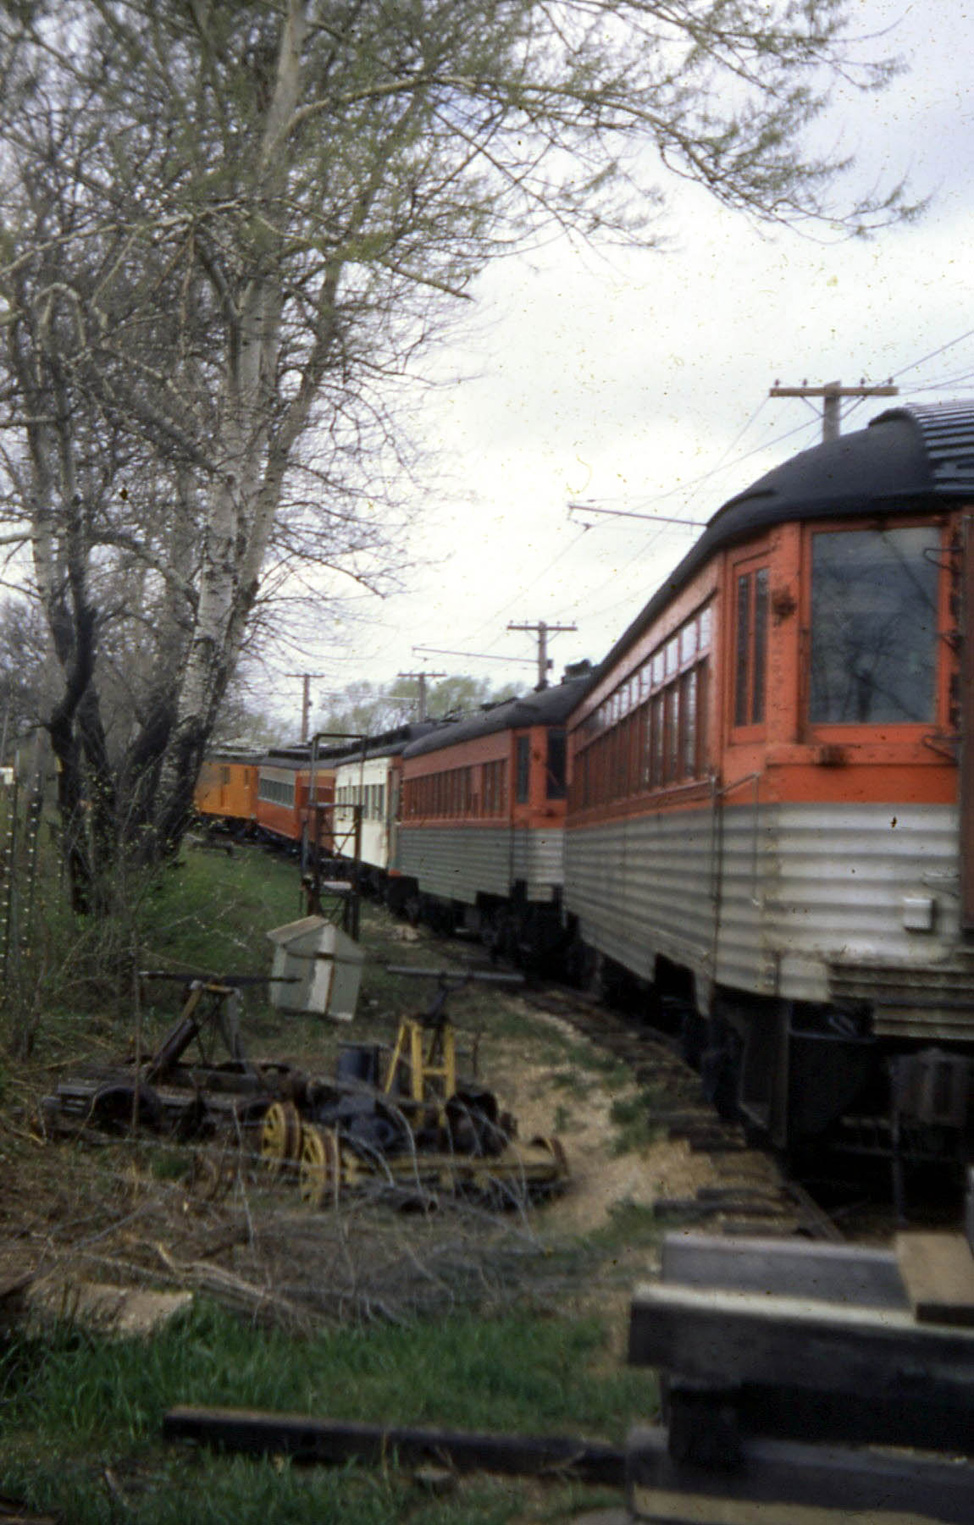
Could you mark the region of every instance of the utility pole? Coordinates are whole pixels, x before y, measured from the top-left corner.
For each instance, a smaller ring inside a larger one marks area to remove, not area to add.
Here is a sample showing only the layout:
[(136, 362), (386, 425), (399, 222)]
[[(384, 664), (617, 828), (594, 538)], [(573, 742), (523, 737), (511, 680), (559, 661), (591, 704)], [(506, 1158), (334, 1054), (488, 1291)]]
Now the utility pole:
[(577, 627), (574, 622), (570, 625), (549, 625), (542, 621), (531, 624), (517, 624), (509, 623), (507, 627), (508, 631), (521, 631), (535, 634), (538, 642), (537, 662), (538, 666), (538, 689), (545, 689), (548, 685), (547, 673), (552, 665), (548, 657), (547, 650), (548, 636), (559, 633), (576, 631)]
[(323, 679), (326, 675), (318, 673), (286, 673), (285, 677), (302, 679), (303, 685), (301, 739), (302, 744), (308, 741), (311, 703), (310, 696), (310, 688), (311, 682)]
[(862, 380), (858, 386), (843, 386), (839, 380), (819, 386), (810, 386), (804, 381), (801, 386), (785, 387), (776, 382), (769, 392), (771, 398), (784, 397), (819, 398), (823, 399), (822, 422), (822, 442), (838, 439), (841, 432), (841, 400), (848, 397), (863, 398), (873, 396), (897, 396), (900, 390), (891, 381), (885, 384), (869, 385)]
[(402, 679), (415, 679), (418, 684), (418, 694), (419, 708), (418, 719), (421, 723), (427, 719), (427, 680), (441, 678), (448, 676), (445, 672), (434, 672), (422, 671), (417, 673), (407, 672), (399, 672), (398, 677)]

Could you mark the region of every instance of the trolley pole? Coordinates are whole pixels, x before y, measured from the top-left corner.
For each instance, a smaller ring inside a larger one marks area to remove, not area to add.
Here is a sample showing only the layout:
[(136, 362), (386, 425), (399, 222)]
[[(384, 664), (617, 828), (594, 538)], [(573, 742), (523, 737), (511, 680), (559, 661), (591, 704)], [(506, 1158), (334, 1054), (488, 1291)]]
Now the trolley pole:
[(899, 394), (899, 388), (891, 382), (877, 385), (869, 385), (861, 381), (858, 386), (843, 386), (839, 380), (818, 386), (810, 386), (804, 381), (801, 386), (787, 387), (777, 383), (768, 391), (771, 398), (787, 397), (822, 398), (822, 440), (826, 442), (839, 439), (841, 431), (841, 400), (848, 397), (863, 398), (874, 396), (895, 396)]
[(538, 666), (538, 690), (548, 687), (548, 672), (552, 664), (548, 656), (548, 637), (561, 632), (574, 632), (578, 629), (574, 622), (570, 625), (549, 625), (542, 621), (533, 623), (517, 624), (509, 623), (507, 627), (508, 631), (528, 632), (536, 635), (538, 646), (537, 662)]

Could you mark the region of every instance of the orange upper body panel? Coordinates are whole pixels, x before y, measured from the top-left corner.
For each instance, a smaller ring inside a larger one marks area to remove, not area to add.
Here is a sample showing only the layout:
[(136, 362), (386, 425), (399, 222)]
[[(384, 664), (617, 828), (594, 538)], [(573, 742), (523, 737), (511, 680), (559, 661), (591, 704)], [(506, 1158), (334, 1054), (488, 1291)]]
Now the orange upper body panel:
[(254, 821), (258, 771), (256, 764), (216, 759), (204, 761), (194, 795), (194, 808), (202, 815), (248, 822)]
[[(964, 510), (896, 516), (894, 527), (932, 526), (941, 530), (934, 707), (929, 722), (813, 724), (809, 718), (812, 537), (816, 532), (873, 529), (890, 523), (869, 517), (780, 524), (737, 545), (718, 551), (632, 644), (616, 653), (616, 660), (572, 715), (569, 725), (570, 825), (693, 806), (716, 794), (729, 803), (760, 799), (765, 802), (953, 803), (957, 793), (956, 716), (951, 706), (957, 666), (955, 533)], [(691, 763), (691, 748), (682, 741), (684, 768), (680, 777), (675, 739), (670, 778), (651, 777), (652, 724), (668, 725), (665, 684), (675, 691), (680, 675), (657, 679), (652, 660), (698, 610), (709, 608), (710, 648), (687, 700), (695, 704), (691, 736), (704, 739)], [(763, 575), (767, 609), (758, 721), (741, 713), (742, 655), (737, 631), (742, 583), (759, 572)], [(658, 694), (659, 709), (654, 719), (652, 696)]]
[[(548, 732), (544, 726), (500, 730), (403, 760), (403, 823), (408, 829), (461, 824), (472, 829), (506, 826), (542, 830), (563, 822), (566, 810), (566, 799), (548, 798)], [(518, 739), (526, 740), (529, 750), (526, 799), (518, 800)], [(436, 778), (458, 774), (462, 769), (465, 775), (462, 788), (431, 788)], [(501, 770), (490, 783), (489, 769)]]

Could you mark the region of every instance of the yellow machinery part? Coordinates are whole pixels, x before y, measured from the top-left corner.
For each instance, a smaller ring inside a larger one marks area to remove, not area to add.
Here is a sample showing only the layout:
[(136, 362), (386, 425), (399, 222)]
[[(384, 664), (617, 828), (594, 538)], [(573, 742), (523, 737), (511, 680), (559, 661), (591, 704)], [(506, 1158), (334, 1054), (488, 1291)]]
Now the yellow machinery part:
[(394, 1092), (400, 1068), (405, 1069), (408, 1079), (408, 1096), (414, 1102), (432, 1101), (444, 1102), (452, 1097), (457, 1088), (457, 1072), (455, 1032), (451, 1023), (447, 1022), (430, 1032), (428, 1049), (424, 1052), (425, 1029), (422, 1022), (405, 1018), (400, 1024), (387, 1072), (384, 1088), (388, 1095)]
[(299, 1181), (299, 1190), (302, 1200), (310, 1207), (319, 1208), (330, 1198), (337, 1197), (340, 1187), (340, 1147), (336, 1132), (331, 1129), (305, 1124), (301, 1130)]
[(299, 1194), (308, 1207), (317, 1208), (337, 1203), (342, 1191), (356, 1184), (363, 1172), (362, 1164), (352, 1151), (343, 1147), (337, 1130), (305, 1123), (301, 1130), (299, 1178)]
[(292, 1101), (272, 1102), (264, 1115), (260, 1136), (260, 1153), (262, 1160), (273, 1170), (277, 1172), (285, 1162), (298, 1160), (301, 1150), (302, 1122), (297, 1108)]

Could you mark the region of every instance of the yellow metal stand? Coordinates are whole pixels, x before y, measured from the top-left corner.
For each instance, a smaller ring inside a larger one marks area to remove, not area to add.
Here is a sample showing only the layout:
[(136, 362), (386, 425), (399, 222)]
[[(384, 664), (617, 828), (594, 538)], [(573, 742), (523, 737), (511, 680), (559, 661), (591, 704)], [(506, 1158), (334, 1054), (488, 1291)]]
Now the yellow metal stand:
[(401, 1065), (408, 1070), (408, 1098), (417, 1103), (433, 1101), (443, 1104), (455, 1094), (457, 1087), (455, 1032), (450, 1021), (443, 1021), (431, 1030), (428, 1049), (424, 1052), (424, 1024), (416, 1019), (404, 1019), (400, 1024), (383, 1088), (387, 1096), (395, 1093)]

